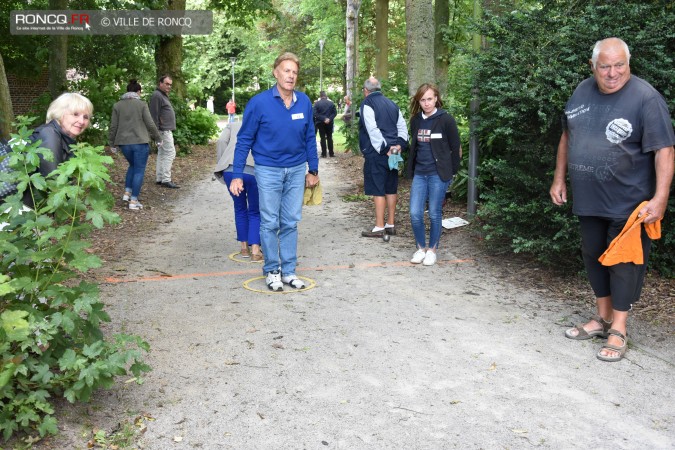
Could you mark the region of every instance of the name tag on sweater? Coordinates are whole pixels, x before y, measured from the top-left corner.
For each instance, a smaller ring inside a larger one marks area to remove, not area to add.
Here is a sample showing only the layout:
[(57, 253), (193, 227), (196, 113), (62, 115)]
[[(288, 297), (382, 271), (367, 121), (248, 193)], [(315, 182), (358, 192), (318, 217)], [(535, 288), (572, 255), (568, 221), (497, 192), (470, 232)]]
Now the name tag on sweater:
[(442, 139), (442, 133), (432, 133), (430, 136), (431, 139)]
[(304, 119), (304, 114), (302, 113), (294, 113), (296, 114), (292, 114), (292, 120), (297, 120)]

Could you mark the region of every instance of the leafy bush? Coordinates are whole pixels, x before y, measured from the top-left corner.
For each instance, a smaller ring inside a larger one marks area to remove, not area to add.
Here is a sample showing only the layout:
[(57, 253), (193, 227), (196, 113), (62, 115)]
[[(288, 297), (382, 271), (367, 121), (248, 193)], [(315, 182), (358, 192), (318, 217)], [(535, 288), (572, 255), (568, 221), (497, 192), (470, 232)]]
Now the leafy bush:
[[(113, 200), (105, 185), (109, 178), (105, 165), (112, 163), (112, 158), (103, 155), (102, 148), (82, 143), (74, 146), (75, 157), (63, 163), (48, 177), (42, 177), (37, 170), (40, 152), (47, 159), (54, 159), (50, 150), (39, 149), (37, 143), (27, 143), (31, 132), (23, 122), (14, 137), (10, 166), (17, 170), (1, 176), (18, 181), (19, 193), (5, 198), (0, 206), (0, 222), (7, 226), (0, 233), (0, 339), (0, 354), (3, 364), (0, 374), (0, 429), (6, 441), (16, 432), (37, 432), (41, 435), (58, 432), (50, 397), (61, 396), (71, 402), (88, 400), (95, 389), (112, 387), (114, 377), (131, 373), (137, 378), (150, 368), (142, 361), (142, 351), (149, 351), (148, 344), (136, 336), (119, 334), (106, 341), (100, 327), (102, 323), (111, 321), (99, 298), (98, 286), (78, 279), (79, 275), (100, 265), (100, 259), (86, 250), (90, 246), (84, 239), (93, 228), (119, 222), (119, 217), (110, 210)], [(35, 210), (23, 210), (22, 191), (28, 191), (35, 202)]]
[(98, 145), (102, 145), (107, 143), (110, 123), (113, 105), (118, 101), (120, 97), (126, 90), (129, 76), (126, 70), (113, 65), (100, 67), (96, 72), (85, 78), (80, 79), (73, 84), (73, 90), (81, 93), (87, 97), (91, 101), (94, 106), (94, 113), (90, 125), (82, 136), (82, 140)]
[[(585, 1), (572, 4), (549, 0), (539, 7), (525, 5), (520, 10), (486, 19), (482, 32), (489, 41), (488, 48), (477, 57), (476, 64), (481, 103), (479, 136), (481, 140), (481, 205), (478, 216), (484, 221), (487, 241), (496, 248), (529, 253), (552, 265), (560, 266), (560, 261), (578, 261), (579, 243), (575, 219), (568, 208), (554, 208), (548, 198), (557, 145), (562, 130), (560, 119), (565, 104), (575, 87), (591, 74), (588, 63), (593, 45), (597, 40), (617, 35), (627, 42), (632, 52), (631, 65), (632, 73), (647, 80), (667, 98), (672, 117), (675, 110), (675, 91), (672, 84), (675, 77), (675, 67), (672, 63), (673, 45), (675, 41), (675, 15), (667, 2), (641, 2), (633, 0), (622, 2), (620, 9), (612, 1)], [(663, 229), (666, 238), (656, 243), (649, 266), (671, 277), (675, 266), (675, 205), (671, 199)]]
[(171, 99), (176, 115), (177, 129), (173, 132), (175, 144), (179, 147), (181, 153), (190, 153), (190, 145), (203, 145), (207, 144), (209, 140), (217, 135), (218, 130), (217, 117), (204, 108), (198, 107), (193, 110), (187, 107), (184, 102), (179, 101), (176, 97), (172, 95)]

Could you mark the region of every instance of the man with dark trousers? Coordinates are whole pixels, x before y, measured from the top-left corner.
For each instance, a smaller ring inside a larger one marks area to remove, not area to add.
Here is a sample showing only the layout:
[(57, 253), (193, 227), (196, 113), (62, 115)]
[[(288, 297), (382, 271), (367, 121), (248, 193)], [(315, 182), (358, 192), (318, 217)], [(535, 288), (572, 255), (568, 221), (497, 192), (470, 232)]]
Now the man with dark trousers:
[[(599, 360), (610, 362), (621, 361), (628, 347), (627, 332), (628, 313), (639, 299), (643, 285), (651, 244), (646, 228), (650, 224), (655, 225), (665, 214), (675, 167), (674, 156), (675, 135), (667, 104), (662, 95), (646, 81), (631, 74), (629, 48), (623, 40), (614, 37), (598, 41), (593, 50), (590, 64), (593, 75), (580, 83), (566, 105), (563, 117), (563, 131), (558, 148), (555, 175), (549, 194), (554, 204), (563, 206), (568, 200), (566, 180), (568, 173), (573, 196), (573, 212), (579, 219), (582, 242), (582, 253), (588, 278), (596, 298), (597, 313), (587, 322), (565, 331), (565, 337), (575, 340), (586, 340), (597, 336), (608, 339), (596, 355)], [(601, 260), (610, 245), (634, 216), (644, 221), (644, 228), (636, 219), (638, 238), (633, 250), (640, 258), (628, 257), (606, 264)]]
[(330, 157), (334, 157), (333, 136), (333, 126), (337, 111), (334, 103), (328, 99), (325, 91), (320, 91), (320, 99), (313, 105), (313, 111), (315, 127), (318, 131), (320, 135), (321, 157), (327, 157), (327, 150)]

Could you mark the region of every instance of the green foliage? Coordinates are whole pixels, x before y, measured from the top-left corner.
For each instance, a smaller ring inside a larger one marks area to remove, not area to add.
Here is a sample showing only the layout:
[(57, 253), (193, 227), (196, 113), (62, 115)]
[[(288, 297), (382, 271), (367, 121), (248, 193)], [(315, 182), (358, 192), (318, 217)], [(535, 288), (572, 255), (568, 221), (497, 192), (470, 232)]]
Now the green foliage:
[[(481, 102), (479, 135), (481, 140), (480, 188), (482, 204), (479, 211), (489, 243), (500, 249), (507, 248), (516, 252), (527, 252), (552, 265), (561, 266), (560, 261), (579, 261), (576, 222), (568, 208), (553, 207), (548, 196), (557, 145), (561, 132), (560, 119), (565, 103), (578, 83), (591, 75), (588, 63), (595, 42), (606, 37), (619, 36), (627, 42), (632, 52), (631, 65), (632, 73), (646, 79), (667, 98), (672, 116), (675, 111), (673, 48), (675, 40), (675, 15), (666, 2), (642, 2), (624, 1), (618, 9), (615, 2), (607, 1), (559, 2), (549, 0), (539, 7), (523, 6), (520, 10), (487, 18), (482, 31), (489, 41), (488, 48), (475, 59)], [(656, 242), (649, 266), (671, 277), (675, 266), (675, 206), (671, 199), (663, 229), (666, 238)]]
[[(18, 432), (37, 433), (41, 436), (58, 432), (50, 399), (60, 395), (71, 402), (88, 400), (95, 389), (111, 387), (115, 376), (132, 373), (136, 378), (150, 369), (142, 361), (142, 352), (149, 350), (148, 344), (136, 336), (120, 334), (106, 340), (100, 327), (102, 323), (111, 321), (99, 298), (98, 286), (78, 279), (87, 270), (100, 266), (100, 259), (88, 251), (89, 245), (84, 239), (92, 229), (119, 222), (119, 217), (111, 211), (113, 200), (105, 188), (109, 178), (106, 166), (113, 160), (103, 154), (102, 148), (81, 144), (74, 146), (74, 157), (63, 163), (49, 176), (43, 178), (37, 170), (39, 163), (38, 152), (48, 159), (53, 158), (51, 152), (27, 141), (31, 133), (24, 121), (15, 135), (10, 165), (16, 170), (7, 175), (18, 182), (19, 193), (5, 198), (0, 206), (0, 221), (6, 226), (0, 233), (0, 299), (0, 357), (3, 363), (0, 373), (0, 430), (5, 441)], [(24, 210), (21, 198), (25, 190), (35, 201), (35, 210)]]
[(126, 69), (120, 68), (114, 65), (100, 67), (88, 77), (80, 79), (73, 84), (73, 91), (80, 92), (90, 100), (94, 106), (94, 113), (90, 125), (82, 136), (82, 139), (95, 144), (103, 144), (107, 142), (110, 123), (113, 105), (118, 101), (121, 95), (125, 92), (129, 76)]
[(171, 94), (171, 99), (176, 115), (177, 129), (173, 132), (175, 145), (179, 148), (179, 152), (185, 154), (190, 154), (190, 145), (204, 145), (208, 143), (209, 139), (213, 138), (218, 133), (217, 117), (204, 108), (198, 107), (193, 110), (189, 108), (175, 96)]

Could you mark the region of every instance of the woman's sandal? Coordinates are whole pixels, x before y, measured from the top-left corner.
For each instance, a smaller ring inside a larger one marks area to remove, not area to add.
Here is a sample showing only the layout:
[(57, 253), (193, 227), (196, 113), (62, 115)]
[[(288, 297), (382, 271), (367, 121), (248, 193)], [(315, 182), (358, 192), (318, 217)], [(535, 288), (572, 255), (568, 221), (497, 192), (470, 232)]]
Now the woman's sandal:
[[(589, 320), (593, 320), (597, 322), (602, 325), (602, 330), (593, 330), (588, 332), (583, 328), (583, 324), (578, 324), (573, 328), (569, 329), (565, 331), (565, 336), (570, 339), (575, 340), (584, 340), (591, 339), (597, 336), (604, 338), (608, 337), (608, 332), (612, 324), (612, 321), (607, 322), (601, 317), (597, 315), (593, 315)], [(570, 333), (575, 330), (578, 330), (576, 335)]]
[(240, 257), (244, 258), (248, 258), (250, 257), (250, 253), (248, 249), (243, 249), (243, 247), (240, 251)]
[[(624, 356), (627, 350), (627, 337), (617, 330), (611, 328), (608, 332), (609, 335), (619, 337), (622, 341), (624, 343), (620, 346), (609, 344), (605, 344), (596, 355), (598, 359), (607, 362), (617, 362), (621, 360)], [(611, 356), (603, 355), (601, 354), (603, 350), (607, 350), (615, 352), (618, 352), (618, 355)]]

